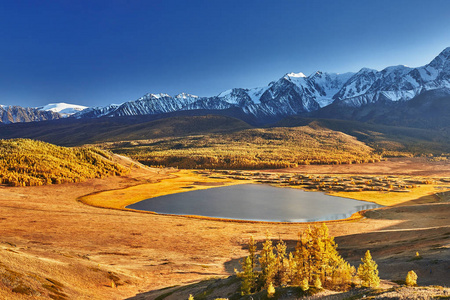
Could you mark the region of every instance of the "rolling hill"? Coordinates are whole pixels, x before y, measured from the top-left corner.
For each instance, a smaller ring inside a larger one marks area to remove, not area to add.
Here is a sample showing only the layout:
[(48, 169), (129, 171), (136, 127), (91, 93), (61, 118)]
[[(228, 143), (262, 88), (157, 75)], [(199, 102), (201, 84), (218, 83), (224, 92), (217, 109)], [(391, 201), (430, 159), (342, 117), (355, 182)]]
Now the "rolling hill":
[(89, 178), (99, 178), (107, 176), (121, 175), (125, 174), (128, 170), (117, 164), (112, 162), (109, 155), (105, 152), (94, 148), (68, 148), (57, 146), (43, 142), (26, 139), (14, 139), (10, 140), (0, 140), (0, 184), (19, 186), (31, 186), (75, 182), (79, 182)]

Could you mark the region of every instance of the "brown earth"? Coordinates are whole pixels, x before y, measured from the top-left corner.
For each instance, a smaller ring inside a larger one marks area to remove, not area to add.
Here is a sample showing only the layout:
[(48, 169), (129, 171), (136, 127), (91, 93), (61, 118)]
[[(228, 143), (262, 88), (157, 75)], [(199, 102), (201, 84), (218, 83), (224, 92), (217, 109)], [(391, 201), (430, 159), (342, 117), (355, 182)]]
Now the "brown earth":
[[(298, 232), (305, 228), (305, 224), (237, 223), (150, 214), (92, 207), (76, 201), (79, 197), (96, 192), (156, 181), (177, 174), (163, 169), (147, 169), (134, 167), (129, 176), (90, 180), (83, 183), (33, 187), (0, 187), (0, 299), (122, 299), (140, 294), (141, 298), (153, 299), (159, 294), (165, 294), (163, 288), (231, 274), (241, 258), (246, 255), (245, 245), (250, 235), (262, 242), (268, 230), (274, 238), (283, 238), (290, 247), (294, 247)], [(370, 249), (379, 266), (380, 278), (392, 280), (404, 279), (409, 270), (417, 271), (419, 285), (450, 285), (450, 204), (447, 197), (436, 197), (433, 203), (417, 204), (413, 201), (402, 206), (388, 207), (369, 212), (361, 220), (329, 223), (330, 233), (337, 237), (338, 249), (344, 257), (357, 266), (366, 249)], [(421, 167), (430, 176), (450, 177), (448, 163), (441, 163), (440, 167), (420, 161), (415, 164), (409, 159), (397, 159), (390, 168), (388, 162), (379, 163), (384, 167), (373, 168), (371, 173), (378, 174), (393, 172), (420, 172)], [(377, 164), (337, 166), (345, 167), (346, 173), (360, 173), (373, 167)], [(302, 170), (309, 173), (325, 170), (325, 166), (305, 166)], [(343, 173), (345, 169), (333, 169)], [(415, 258), (417, 250), (421, 258)]]

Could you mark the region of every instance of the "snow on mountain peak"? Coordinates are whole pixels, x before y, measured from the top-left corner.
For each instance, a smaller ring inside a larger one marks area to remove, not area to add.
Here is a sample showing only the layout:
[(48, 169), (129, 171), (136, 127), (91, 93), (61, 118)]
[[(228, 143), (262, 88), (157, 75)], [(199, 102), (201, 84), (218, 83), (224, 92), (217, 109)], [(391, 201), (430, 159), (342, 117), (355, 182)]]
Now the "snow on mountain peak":
[(72, 115), (85, 109), (89, 107), (79, 105), (64, 103), (51, 103), (42, 107), (38, 107), (37, 109), (45, 111), (50, 111), (59, 113), (64, 116), (67, 116)]
[(285, 78), (287, 77), (292, 78), (303, 78), (301, 77), (305, 78), (308, 77), (303, 73), (302, 72), (296, 73), (292, 72), (287, 74), (286, 73)]
[(187, 93), (182, 93), (177, 95), (176, 94), (175, 98), (180, 99), (195, 98), (199, 98), (198, 96), (189, 94)]

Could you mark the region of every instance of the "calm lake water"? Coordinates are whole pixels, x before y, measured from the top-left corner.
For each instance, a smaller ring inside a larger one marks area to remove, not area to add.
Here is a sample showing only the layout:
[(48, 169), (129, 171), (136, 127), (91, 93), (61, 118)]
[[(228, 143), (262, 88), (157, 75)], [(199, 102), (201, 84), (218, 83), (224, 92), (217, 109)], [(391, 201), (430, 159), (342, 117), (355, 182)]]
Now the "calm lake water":
[(265, 221), (298, 222), (327, 221), (346, 218), (358, 211), (380, 207), (382, 206), (373, 203), (346, 198), (330, 196), (320, 192), (308, 192), (291, 188), (282, 188), (258, 184), (244, 184), (238, 185), (191, 191), (148, 199), (126, 207), (132, 209), (156, 212), (164, 214), (187, 215), (195, 215), (231, 219)]

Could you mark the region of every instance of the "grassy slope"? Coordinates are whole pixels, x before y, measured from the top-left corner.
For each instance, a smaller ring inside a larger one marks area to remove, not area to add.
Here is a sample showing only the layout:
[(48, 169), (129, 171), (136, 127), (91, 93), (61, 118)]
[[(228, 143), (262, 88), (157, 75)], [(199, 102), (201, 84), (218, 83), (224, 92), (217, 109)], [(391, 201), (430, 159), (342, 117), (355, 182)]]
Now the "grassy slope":
[(77, 182), (89, 178), (97, 178), (112, 175), (121, 175), (127, 171), (123, 167), (110, 161), (108, 155), (103, 151), (92, 148), (68, 148), (57, 146), (43, 142), (26, 139), (14, 139), (12, 140), (0, 140), (0, 183), (18, 186), (42, 185), (56, 183)]
[(275, 168), (294, 167), (301, 164), (349, 163), (373, 161), (380, 159), (369, 146), (357, 141), (354, 137), (338, 132), (322, 128), (313, 128), (309, 126), (287, 128), (248, 129), (230, 133), (212, 134), (207, 134), (192, 136), (103, 144), (102, 146), (121, 154), (129, 156), (143, 163), (150, 165), (160, 165), (184, 168), (207, 168), (240, 169)]

